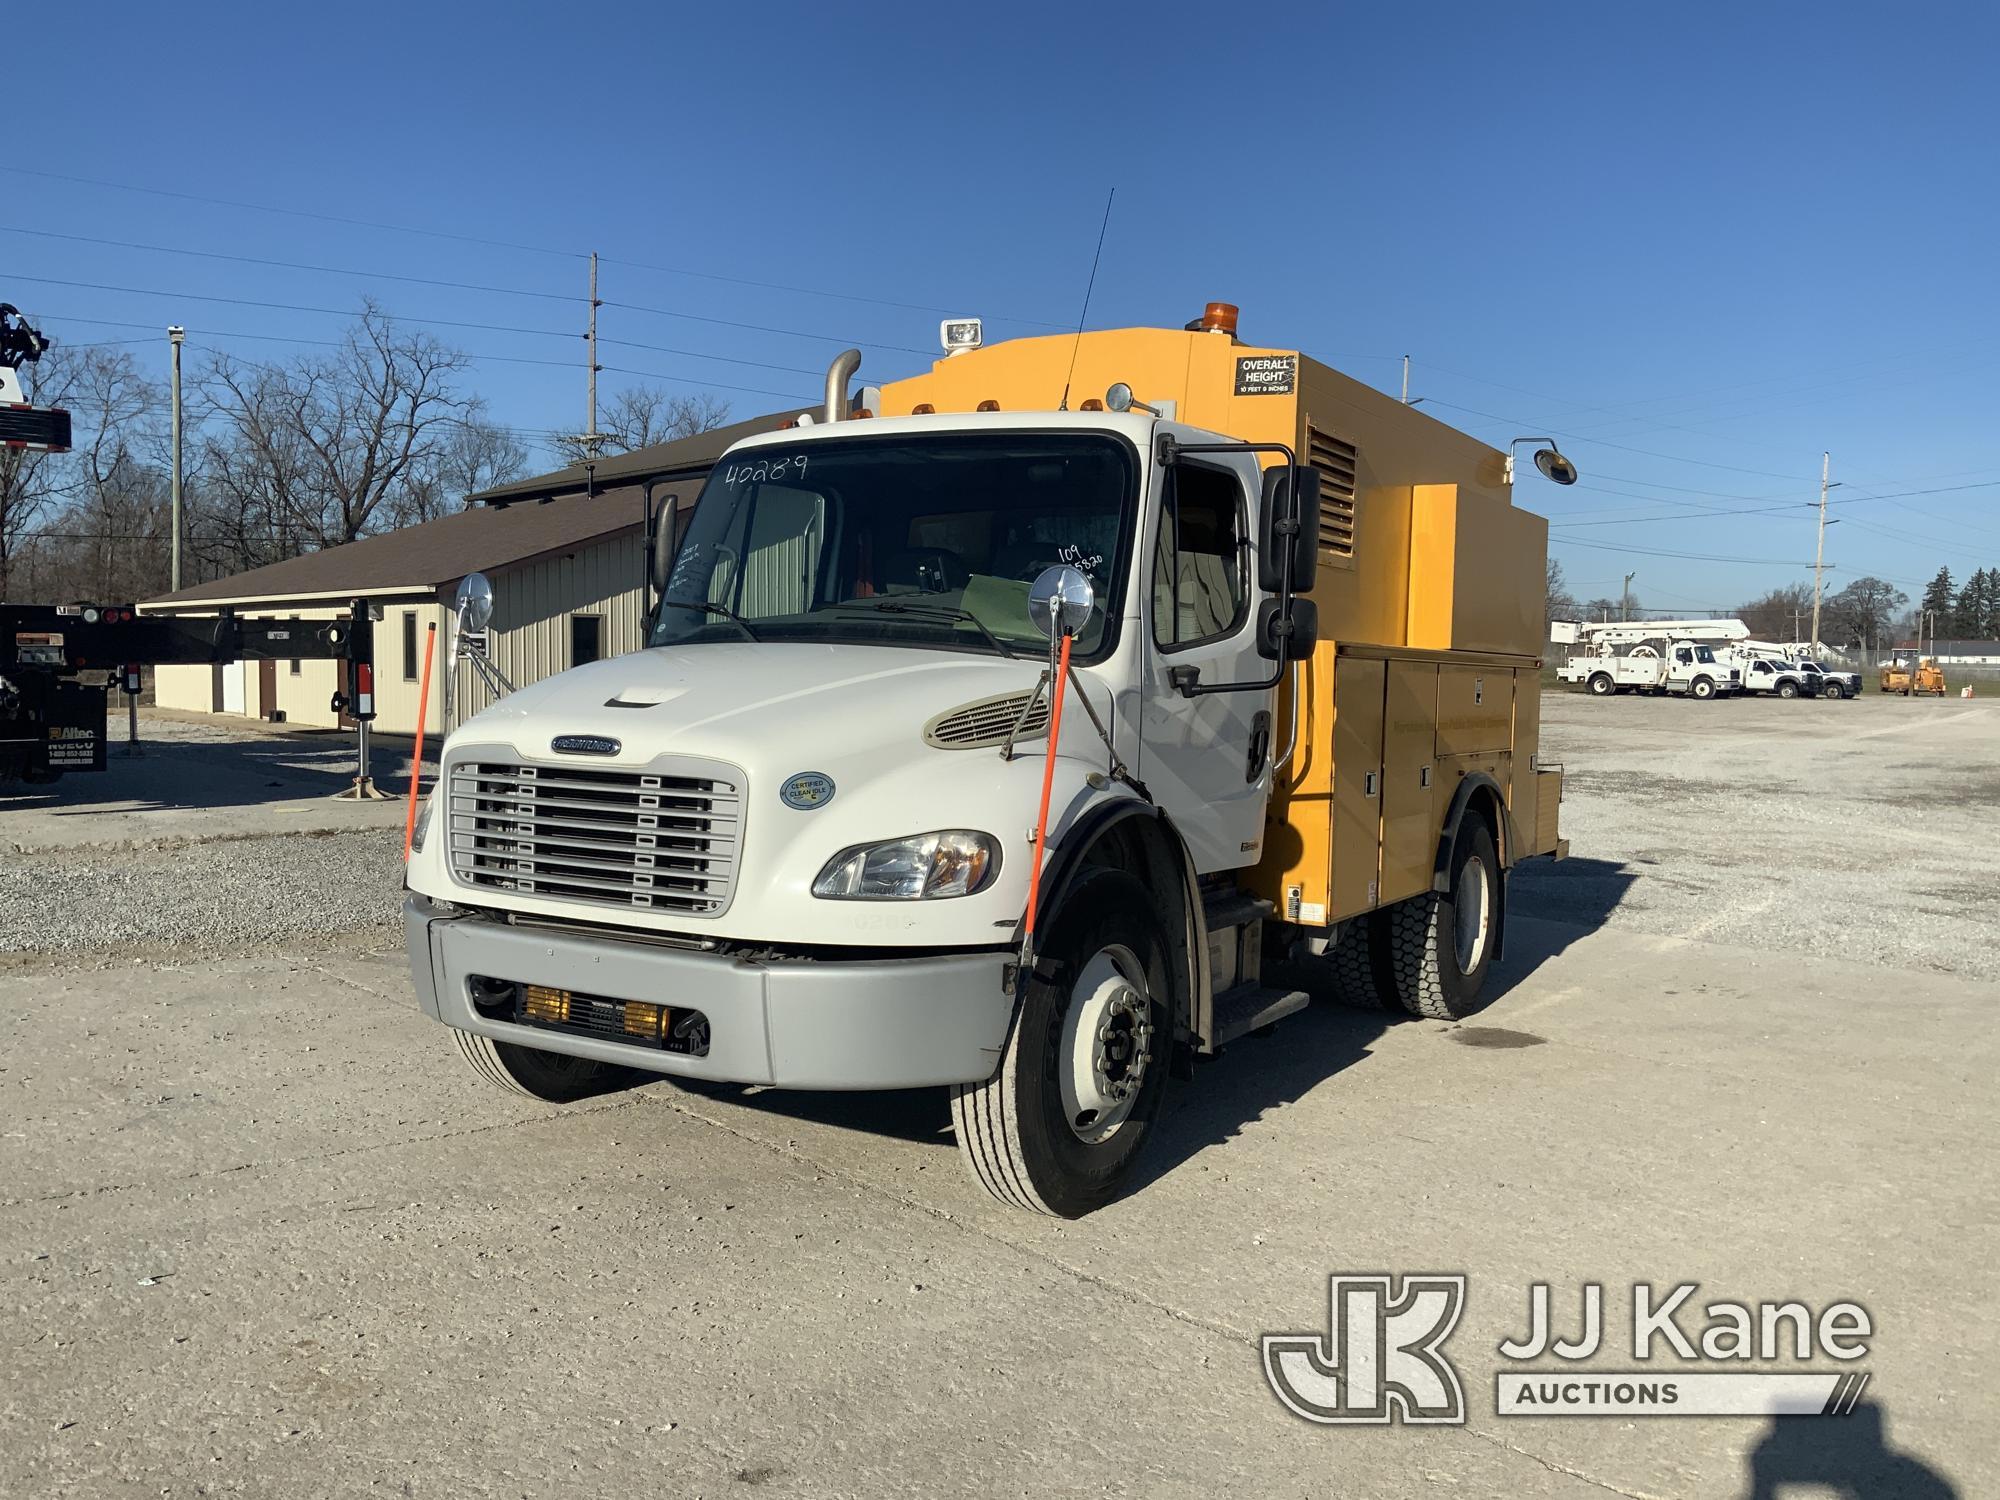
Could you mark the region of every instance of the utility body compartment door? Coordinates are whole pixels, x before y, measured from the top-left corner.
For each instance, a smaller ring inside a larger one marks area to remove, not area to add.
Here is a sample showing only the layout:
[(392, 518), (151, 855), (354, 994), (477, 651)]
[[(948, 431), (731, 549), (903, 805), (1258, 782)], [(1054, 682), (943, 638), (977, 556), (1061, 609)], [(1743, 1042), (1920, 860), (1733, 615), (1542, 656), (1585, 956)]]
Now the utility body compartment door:
[(1439, 816), (1437, 780), (1439, 667), (1435, 663), (1392, 661), (1388, 664), (1383, 747), (1383, 819), (1379, 902), (1396, 902), (1431, 887)]

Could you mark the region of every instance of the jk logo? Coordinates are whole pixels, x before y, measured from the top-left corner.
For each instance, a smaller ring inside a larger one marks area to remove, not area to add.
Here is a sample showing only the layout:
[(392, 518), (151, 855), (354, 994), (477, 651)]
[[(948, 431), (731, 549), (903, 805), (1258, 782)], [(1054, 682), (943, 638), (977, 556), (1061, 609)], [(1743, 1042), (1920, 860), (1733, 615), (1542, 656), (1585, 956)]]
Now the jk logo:
[(1319, 1424), (1463, 1424), (1467, 1417), (1458, 1371), (1439, 1350), (1462, 1314), (1467, 1284), (1464, 1275), (1404, 1275), (1397, 1294), (1390, 1275), (1335, 1275), (1330, 1277), (1330, 1310), (1328, 1334), (1265, 1335), (1262, 1341), (1264, 1371), (1279, 1400), (1297, 1416)]

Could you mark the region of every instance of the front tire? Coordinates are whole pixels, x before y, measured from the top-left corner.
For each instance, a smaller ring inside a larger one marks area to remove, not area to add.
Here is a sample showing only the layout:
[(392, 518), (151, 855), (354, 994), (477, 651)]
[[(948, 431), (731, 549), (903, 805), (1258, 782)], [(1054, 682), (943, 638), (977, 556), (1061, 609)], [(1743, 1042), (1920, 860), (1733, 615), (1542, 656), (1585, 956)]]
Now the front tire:
[(1024, 975), (1024, 992), (999, 1070), (984, 1083), (954, 1086), (951, 1112), (961, 1152), (973, 1176), (994, 1198), (1017, 1207), (1064, 1218), (1081, 1217), (1115, 1198), (1154, 1127), (1163, 1100), (1174, 1037), (1169, 1004), (1168, 941), (1152, 896), (1140, 881), (1123, 870), (1104, 869), (1085, 876), (1045, 927), (1035, 975)]
[(1846, 697), (1846, 691), (1839, 683), (1828, 682), (1823, 689), (1823, 695), (1827, 700), (1838, 701)]
[(1788, 681), (1778, 684), (1777, 695), (1782, 699), (1788, 700), (1798, 698), (1799, 690), (1796, 684)]
[(1442, 894), (1434, 891), (1400, 902), (1382, 914), (1386, 922), (1385, 980), (1392, 996), (1411, 1015), (1456, 1021), (1478, 1008), (1478, 995), (1491, 964), (1500, 929), (1501, 876), (1493, 837), (1485, 822), (1469, 818), (1452, 851), (1450, 889)]
[(1712, 699), (1716, 694), (1716, 685), (1712, 679), (1704, 676), (1696, 678), (1691, 685), (1690, 692), (1693, 697), (1700, 700)]
[(547, 1052), (461, 1030), (453, 1030), (460, 1054), (482, 1078), (510, 1092), (549, 1103), (568, 1103), (633, 1086), (649, 1075), (594, 1060)]

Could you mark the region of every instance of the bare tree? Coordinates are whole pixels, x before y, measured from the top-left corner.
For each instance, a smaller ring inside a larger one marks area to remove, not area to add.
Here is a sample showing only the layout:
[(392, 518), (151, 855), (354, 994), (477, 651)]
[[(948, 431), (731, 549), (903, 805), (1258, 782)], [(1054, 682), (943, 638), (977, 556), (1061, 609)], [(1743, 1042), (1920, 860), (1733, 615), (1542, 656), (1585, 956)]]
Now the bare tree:
[[(599, 418), (599, 454), (628, 452), (713, 430), (725, 424), (729, 417), (729, 404), (708, 393), (674, 394), (655, 386), (626, 387), (614, 398)], [(547, 442), (572, 463), (582, 463), (590, 457), (589, 444), (576, 434), (551, 434)]]
[[(31, 533), (73, 488), (75, 466), (67, 456), (0, 446), (0, 600), (16, 596), (13, 573), (24, 544), (33, 541)], [(32, 406), (67, 407), (82, 378), (88, 350), (70, 351), (58, 345), (45, 352), (38, 362), (21, 366), (19, 373), (25, 397)]]
[(463, 507), (468, 496), (519, 477), (526, 469), (527, 450), (510, 431), (485, 420), (476, 413), (458, 425), (425, 468), (413, 476), (393, 507), (393, 521), (399, 526), (434, 519)]
[(1857, 579), (1823, 602), (1824, 632), (1833, 644), (1870, 646), (1892, 632), (1898, 613), (1910, 602), (1906, 594), (1884, 579), (1869, 574)]
[(1755, 638), (1770, 641), (1790, 641), (1809, 629), (1812, 610), (1812, 590), (1810, 585), (1800, 583), (1776, 588), (1740, 607), (1738, 613)]
[(467, 357), (425, 333), (406, 333), (371, 302), (331, 356), (301, 356), (283, 365), (255, 365), (217, 354), (197, 377), (202, 417), (215, 429), (210, 451), (235, 474), (224, 492), (257, 511), (255, 527), (275, 533), (279, 546), (296, 551), (348, 543), (394, 517), (396, 507), (432, 476), (457, 434), (478, 412), (478, 399), (459, 390), (456, 378), (468, 367)]
[(1578, 604), (1567, 585), (1562, 564), (1554, 556), (1548, 556), (1546, 562), (1545, 620), (1574, 619), (1578, 611)]

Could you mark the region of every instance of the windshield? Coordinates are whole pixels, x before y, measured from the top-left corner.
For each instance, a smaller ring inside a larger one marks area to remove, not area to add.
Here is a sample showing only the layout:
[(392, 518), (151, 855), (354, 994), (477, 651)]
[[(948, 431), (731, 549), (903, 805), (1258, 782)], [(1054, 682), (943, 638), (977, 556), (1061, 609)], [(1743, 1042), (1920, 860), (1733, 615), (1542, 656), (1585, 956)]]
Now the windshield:
[(1694, 648), (1696, 660), (1705, 663), (1713, 663), (1716, 659), (1711, 648), (1704, 646), (1698, 646)]
[(1047, 647), (1026, 609), (1030, 584), (1046, 568), (1067, 562), (1091, 576), (1097, 603), (1074, 648), (1086, 660), (1109, 650), (1136, 488), (1136, 457), (1128, 444), (1107, 435), (1014, 432), (842, 440), (766, 446), (726, 459), (711, 473), (673, 563), (650, 645), (739, 640), (897, 645), (1037, 655)]

